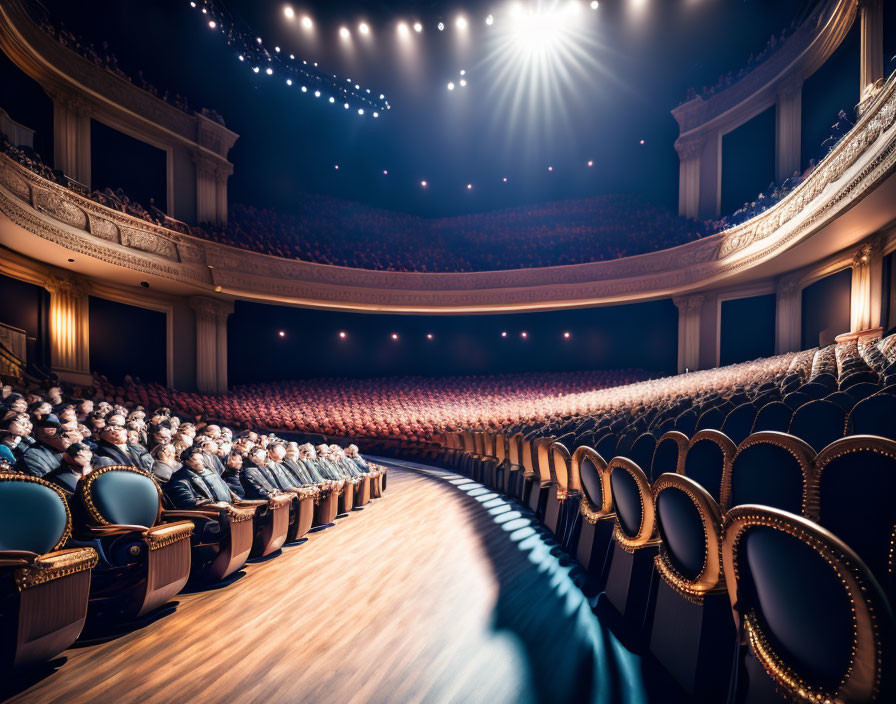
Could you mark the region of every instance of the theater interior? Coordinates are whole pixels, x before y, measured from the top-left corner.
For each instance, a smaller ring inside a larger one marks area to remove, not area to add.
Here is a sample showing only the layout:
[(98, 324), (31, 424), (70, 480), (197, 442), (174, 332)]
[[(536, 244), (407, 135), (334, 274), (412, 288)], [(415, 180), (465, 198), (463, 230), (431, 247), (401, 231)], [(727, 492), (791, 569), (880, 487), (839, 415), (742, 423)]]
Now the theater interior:
[(373, 2), (358, 0), (0, 0), (0, 703), (35, 704), (218, 702), (401, 704), (887, 703), (896, 701), (896, 4), (882, 0), (484, 0)]

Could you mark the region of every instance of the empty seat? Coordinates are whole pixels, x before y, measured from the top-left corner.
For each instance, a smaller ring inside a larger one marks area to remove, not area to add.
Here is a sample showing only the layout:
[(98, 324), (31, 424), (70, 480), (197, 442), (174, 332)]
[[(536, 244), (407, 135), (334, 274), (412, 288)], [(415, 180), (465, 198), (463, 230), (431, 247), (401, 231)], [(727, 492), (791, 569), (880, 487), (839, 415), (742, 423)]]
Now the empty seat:
[(724, 421), (726, 414), (722, 408), (717, 407), (708, 409), (701, 414), (695, 427), (695, 431), (707, 429), (719, 429)]
[(837, 391), (823, 398), (823, 400), (829, 401), (835, 403), (843, 409), (846, 414), (852, 409), (856, 402), (855, 398), (849, 394), (843, 391)]
[(813, 400), (809, 395), (799, 391), (795, 391), (784, 396), (782, 400), (789, 407), (793, 410), (795, 410), (800, 407)]
[(850, 412), (846, 421), (846, 434), (875, 435), (896, 440), (896, 395), (879, 393), (868, 397), (858, 403)]
[(721, 506), (726, 505), (727, 497), (722, 493), (723, 487), (723, 477), (728, 473), (730, 464), (736, 451), (734, 443), (725, 435), (719, 431), (711, 430), (705, 430), (697, 433), (690, 441), (684, 460), (682, 473), (692, 479), (705, 488), (717, 503)]
[(729, 510), (724, 521), (722, 546), (723, 566), (730, 602), (740, 623), (749, 652), (745, 652), (735, 687), (746, 701), (777, 701), (782, 690), (787, 701), (824, 702), (892, 702), (891, 667), (894, 618), (883, 592), (861, 558), (844, 542), (823, 528), (799, 516), (767, 507), (745, 505)]
[(829, 444), (843, 436), (845, 420), (845, 413), (839, 405), (826, 400), (815, 400), (797, 408), (794, 412), (788, 432), (806, 441), (817, 453)]
[(568, 541), (570, 552), (574, 551), (578, 562), (584, 567), (589, 577), (587, 587), (591, 589), (600, 589), (603, 570), (612, 536), (615, 519), (613, 508), (612, 494), (606, 462), (592, 448), (583, 446), (576, 449), (570, 460), (569, 486), (571, 490), (577, 489), (581, 491), (579, 510), (581, 517), (579, 529)]
[(695, 431), (698, 418), (697, 414), (693, 409), (689, 409), (678, 416), (675, 421), (675, 429), (689, 436), (693, 435)]
[(626, 455), (642, 468), (648, 468), (651, 466), (653, 457), (657, 443), (656, 438), (650, 433), (643, 433), (637, 437)]
[(191, 536), (195, 525), (189, 521), (161, 522), (161, 493), (155, 481), (148, 475), (132, 466), (113, 465), (92, 471), (78, 484), (76, 495), (78, 505), (83, 509), (84, 520), (75, 526), (76, 537), (86, 540), (99, 540), (106, 560), (95, 567), (90, 600), (91, 610), (126, 618), (142, 617), (165, 603), (182, 589), (189, 577), (191, 565)]
[(816, 453), (806, 442), (794, 436), (774, 431), (763, 431), (750, 436), (738, 447), (727, 476), (724, 494), (728, 497), (724, 509), (744, 504), (762, 504), (800, 515), (805, 513), (809, 487), (814, 476), (813, 461)]
[(793, 412), (791, 408), (781, 401), (773, 401), (763, 406), (756, 415), (751, 432), (754, 433), (762, 431), (772, 431), (787, 432)]
[(757, 413), (757, 407), (751, 403), (744, 403), (731, 410), (726, 417), (720, 430), (736, 445), (743, 441), (751, 432)]
[(689, 441), (688, 437), (677, 431), (669, 431), (661, 437), (656, 446), (650, 465), (649, 479), (652, 482), (663, 473), (682, 473), (683, 463)]
[(845, 387), (841, 390), (851, 397), (855, 403), (874, 394), (880, 391), (881, 387), (875, 383), (857, 383), (854, 385)]
[(3, 585), (0, 589), (0, 667), (29, 665), (53, 658), (76, 640), (85, 623), (92, 568), (97, 564), (97, 553), (91, 548), (64, 548), (69, 538), (72, 526), (64, 494), (60, 489), (45, 481), (29, 476), (4, 473), (0, 475), (0, 573), (3, 577)]

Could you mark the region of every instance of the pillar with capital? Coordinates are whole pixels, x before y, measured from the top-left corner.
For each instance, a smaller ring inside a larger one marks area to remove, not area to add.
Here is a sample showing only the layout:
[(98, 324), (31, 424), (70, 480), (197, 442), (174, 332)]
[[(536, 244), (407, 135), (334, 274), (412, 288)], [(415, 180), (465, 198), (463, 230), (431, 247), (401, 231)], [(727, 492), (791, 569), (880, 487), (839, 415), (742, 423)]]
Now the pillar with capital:
[(883, 0), (858, 0), (859, 10), (859, 19), (861, 31), (860, 62), (860, 101), (870, 97), (876, 83), (883, 78), (884, 63), (883, 58)]
[(850, 306), (850, 331), (859, 332), (877, 327), (881, 322), (881, 306), (880, 295), (882, 279), (882, 267), (883, 259), (878, 241), (871, 241), (863, 244), (856, 250), (853, 260)]
[(776, 179), (779, 183), (790, 177), (793, 173), (801, 170), (802, 80), (788, 83), (778, 90), (776, 104)]
[(802, 344), (802, 291), (797, 278), (789, 277), (782, 277), (777, 283), (776, 292), (775, 354), (798, 351)]
[(189, 303), (195, 314), (196, 330), (196, 380), (199, 391), (223, 393), (227, 391), (227, 320), (233, 309), (232, 302), (201, 296), (189, 298)]
[(700, 320), (704, 299), (702, 295), (674, 297), (673, 302), (679, 310), (678, 341), (678, 372), (682, 374), (685, 370), (694, 371), (699, 368), (700, 350)]
[(88, 107), (85, 101), (74, 95), (54, 91), (48, 93), (53, 101), (54, 166), (71, 178), (83, 184), (89, 188), (91, 184), (91, 119)]
[(61, 378), (78, 383), (92, 383), (89, 362), (89, 307), (87, 282), (80, 277), (61, 271), (51, 273), (43, 286), (50, 292), (49, 321), (51, 364), (52, 368)]

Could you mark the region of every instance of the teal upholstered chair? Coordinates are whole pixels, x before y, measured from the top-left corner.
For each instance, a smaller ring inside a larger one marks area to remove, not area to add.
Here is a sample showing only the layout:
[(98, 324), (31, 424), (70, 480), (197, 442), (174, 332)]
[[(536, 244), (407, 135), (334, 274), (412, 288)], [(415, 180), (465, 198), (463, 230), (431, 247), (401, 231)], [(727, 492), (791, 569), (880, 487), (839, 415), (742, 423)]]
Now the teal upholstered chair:
[(58, 488), (38, 478), (5, 473), (0, 475), (0, 574), (3, 580), (0, 589), (0, 649), (3, 666), (31, 664), (52, 658), (73, 643), (82, 630), (86, 616), (92, 569), (97, 563), (97, 553), (91, 548), (63, 548), (71, 534), (71, 519), (64, 495)]
[(190, 538), (195, 525), (189, 521), (161, 522), (161, 492), (154, 479), (146, 473), (131, 466), (109, 466), (91, 472), (78, 484), (76, 500), (83, 513), (83, 522), (75, 527), (76, 536), (83, 539), (99, 539), (105, 559), (95, 570), (90, 602), (91, 610), (121, 618), (142, 617), (165, 603), (182, 589), (189, 576), (191, 564), (191, 549)]

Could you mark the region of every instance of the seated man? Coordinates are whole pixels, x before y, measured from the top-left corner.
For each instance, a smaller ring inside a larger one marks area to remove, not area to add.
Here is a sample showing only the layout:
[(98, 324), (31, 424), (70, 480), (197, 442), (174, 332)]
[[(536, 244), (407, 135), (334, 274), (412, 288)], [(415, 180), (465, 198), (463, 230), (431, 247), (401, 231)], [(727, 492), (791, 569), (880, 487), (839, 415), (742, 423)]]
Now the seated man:
[(35, 436), (36, 444), (24, 452), (22, 463), (26, 472), (40, 478), (58, 468), (62, 463), (62, 453), (70, 443), (64, 432), (56, 416), (51, 414), (36, 424)]
[(207, 467), (202, 451), (194, 446), (184, 451), (181, 457), (182, 467), (174, 473), (164, 488), (165, 494), (176, 509), (189, 509), (211, 505), (222, 507), (230, 505), (232, 501), (230, 489), (221, 477)]
[(23, 441), (25, 437), (29, 436), (33, 429), (32, 423), (26, 413), (14, 414), (4, 420), (0, 421), (0, 459), (4, 460), (13, 468), (20, 464), (24, 453), (30, 445)]
[(171, 443), (156, 445), (150, 454), (153, 459), (153, 463), (150, 470), (151, 474), (162, 484), (168, 482), (171, 478), (173, 474), (181, 468), (180, 464), (176, 459), (177, 455), (174, 447)]
[(275, 479), (266, 466), (267, 462), (267, 452), (259, 446), (255, 446), (250, 450), (246, 459), (243, 464), (242, 483), (245, 490), (245, 498), (250, 499), (270, 499), (282, 493)]
[(102, 428), (99, 435), (100, 440), (93, 458), (93, 463), (95, 468), (114, 465), (130, 465), (142, 470), (145, 469), (141, 457), (133, 452), (127, 443), (127, 431), (123, 426), (110, 424)]
[(281, 441), (275, 441), (268, 446), (268, 458), (267, 467), (273, 475), (280, 489), (284, 491), (298, 490), (303, 484), (300, 479), (291, 474), (282, 462), (286, 455), (286, 445)]
[(64, 450), (62, 464), (56, 469), (48, 474), (44, 478), (60, 487), (70, 501), (74, 495), (78, 482), (91, 471), (92, 452), (88, 446), (82, 443), (73, 443)]
[(232, 493), (240, 499), (244, 499), (246, 495), (245, 489), (242, 483), (242, 477), (243, 457), (238, 451), (234, 450), (229, 453), (225, 460), (225, 470), (221, 477), (229, 487)]

